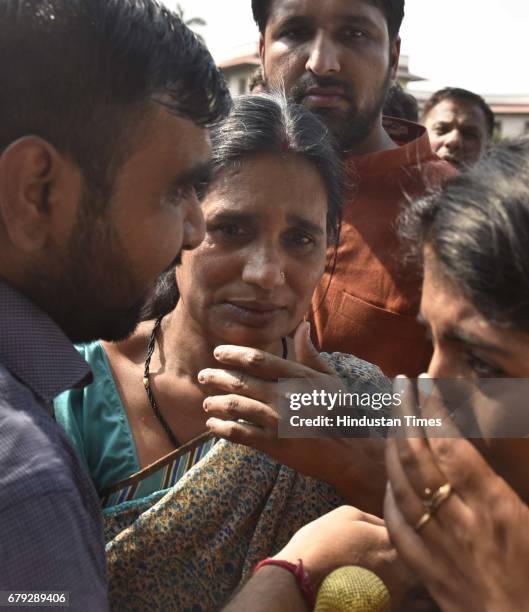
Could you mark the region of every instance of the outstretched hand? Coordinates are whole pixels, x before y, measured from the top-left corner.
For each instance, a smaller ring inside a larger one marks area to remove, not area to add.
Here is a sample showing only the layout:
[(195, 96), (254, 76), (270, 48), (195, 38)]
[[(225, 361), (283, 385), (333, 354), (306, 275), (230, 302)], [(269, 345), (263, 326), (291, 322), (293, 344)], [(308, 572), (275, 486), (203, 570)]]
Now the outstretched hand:
[(345, 390), (339, 378), (320, 356), (310, 341), (310, 325), (302, 322), (294, 334), (294, 345), (297, 361), (289, 361), (257, 349), (234, 346), (218, 346), (214, 352), (216, 359), (231, 369), (208, 369), (200, 372), (199, 380), (211, 394), (204, 400), (204, 409), (210, 417), (206, 425), (215, 436), (252, 447), (265, 452), (279, 462), (289, 466), (304, 474), (324, 480), (334, 486), (348, 502), (375, 512), (381, 512), (385, 477), (383, 462), (383, 442), (379, 440), (335, 438), (278, 438), (279, 408), (278, 379), (302, 379), (310, 381), (312, 387), (334, 393)]
[(391, 609), (399, 609), (399, 605), (410, 588), (416, 586), (416, 581), (399, 559), (391, 543), (383, 520), (373, 515), (362, 512), (353, 507), (343, 506), (317, 519), (301, 528), (275, 557), (295, 563), (301, 559), (313, 583), (318, 586), (325, 577), (337, 568), (347, 566), (358, 566), (363, 567), (377, 574), (384, 582), (390, 593), (393, 605)]
[[(418, 431), (416, 437), (401, 437), (388, 440), (386, 460), (390, 485), (385, 502), (385, 518), (391, 538), (401, 558), (418, 576), (444, 611), (495, 610), (514, 612), (527, 609), (527, 567), (529, 563), (529, 542), (526, 536), (529, 529), (529, 509), (503, 479), (495, 473), (472, 444), (463, 438), (452, 427), (450, 438), (428, 437)], [(434, 387), (427, 400), (416, 402), (410, 382), (400, 377), (396, 382), (403, 390), (403, 415), (428, 416), (429, 412), (444, 416), (444, 423), (450, 423), (441, 397)], [(418, 522), (425, 512), (424, 500), (446, 483), (450, 484), (451, 492), (420, 527)]]

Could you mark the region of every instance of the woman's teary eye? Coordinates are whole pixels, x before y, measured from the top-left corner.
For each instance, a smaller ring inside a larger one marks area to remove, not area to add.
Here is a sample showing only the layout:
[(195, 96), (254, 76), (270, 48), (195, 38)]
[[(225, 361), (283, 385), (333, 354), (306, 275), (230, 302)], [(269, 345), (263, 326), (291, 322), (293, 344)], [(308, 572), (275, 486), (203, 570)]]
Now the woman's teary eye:
[(229, 235), (235, 236), (236, 235), (240, 235), (242, 232), (240, 227), (235, 225), (224, 225), (219, 228), (224, 234)]
[(500, 378), (505, 376), (505, 372), (499, 368), (491, 364), (479, 357), (474, 352), (467, 352), (466, 357), (467, 364), (476, 375), (479, 378)]
[(219, 231), (222, 235), (232, 237), (240, 237), (246, 235), (247, 231), (241, 226), (236, 224), (230, 223), (222, 224), (213, 229), (213, 231)]

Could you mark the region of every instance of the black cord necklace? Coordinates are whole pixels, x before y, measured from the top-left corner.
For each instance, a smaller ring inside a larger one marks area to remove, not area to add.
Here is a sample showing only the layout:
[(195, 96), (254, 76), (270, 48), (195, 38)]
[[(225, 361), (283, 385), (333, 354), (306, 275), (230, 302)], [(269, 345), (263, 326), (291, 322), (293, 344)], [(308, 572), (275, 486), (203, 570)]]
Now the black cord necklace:
[(172, 445), (177, 449), (180, 445), (174, 433), (160, 411), (155, 399), (150, 383), (150, 373), (149, 371), (151, 359), (154, 352), (156, 341), (156, 333), (164, 316), (160, 316), (156, 321), (150, 336), (144, 368), (144, 376), (143, 381), (146, 391), (149, 403), (156, 417), (162, 426), (168, 437)]
[[(145, 358), (143, 383), (146, 390), (149, 403), (156, 417), (166, 433), (172, 445), (176, 448), (180, 447), (180, 443), (169, 425), (161, 413), (159, 408), (156, 402), (150, 382), (150, 371), (149, 371), (151, 359), (155, 349), (156, 343), (156, 334), (164, 317), (164, 315), (157, 318), (151, 333), (147, 349), (146, 360)], [(283, 351), (282, 358), (286, 360), (288, 353), (288, 348), (286, 338), (282, 337), (282, 349)]]

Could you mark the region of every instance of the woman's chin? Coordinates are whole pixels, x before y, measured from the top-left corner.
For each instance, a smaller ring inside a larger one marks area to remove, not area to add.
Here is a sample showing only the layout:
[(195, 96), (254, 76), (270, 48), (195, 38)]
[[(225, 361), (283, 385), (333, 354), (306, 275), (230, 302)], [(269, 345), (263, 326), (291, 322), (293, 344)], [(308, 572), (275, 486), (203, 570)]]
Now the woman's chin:
[(276, 328), (254, 328), (238, 326), (225, 329), (219, 338), (222, 344), (242, 346), (266, 350), (280, 342), (282, 338), (286, 335), (283, 331)]

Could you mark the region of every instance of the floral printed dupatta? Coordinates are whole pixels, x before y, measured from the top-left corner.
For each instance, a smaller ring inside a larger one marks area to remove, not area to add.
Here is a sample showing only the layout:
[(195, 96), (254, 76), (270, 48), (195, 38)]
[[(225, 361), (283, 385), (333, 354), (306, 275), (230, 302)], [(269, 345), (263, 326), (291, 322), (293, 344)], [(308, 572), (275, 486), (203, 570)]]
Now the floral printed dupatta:
[(330, 486), (276, 463), (260, 452), (222, 440), (167, 493), (157, 500), (155, 495), (143, 500), (129, 502), (105, 514), (105, 526), (107, 537), (119, 532), (107, 545), (110, 603), (113, 610), (211, 611), (219, 609), (242, 581), (248, 577), (257, 562), (279, 550), (301, 526), (343, 503)]

